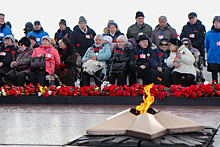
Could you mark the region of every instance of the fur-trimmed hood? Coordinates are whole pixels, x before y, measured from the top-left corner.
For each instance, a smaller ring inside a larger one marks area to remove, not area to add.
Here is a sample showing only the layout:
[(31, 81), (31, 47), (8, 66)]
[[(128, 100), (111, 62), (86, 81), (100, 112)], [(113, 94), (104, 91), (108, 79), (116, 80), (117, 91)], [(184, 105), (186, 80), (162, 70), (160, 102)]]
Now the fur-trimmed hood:
[[(127, 42), (122, 49), (125, 50), (131, 49), (132, 45), (130, 42)], [(113, 51), (117, 49), (118, 48), (118, 44), (116, 43), (114, 43), (111, 47), (111, 51)]]

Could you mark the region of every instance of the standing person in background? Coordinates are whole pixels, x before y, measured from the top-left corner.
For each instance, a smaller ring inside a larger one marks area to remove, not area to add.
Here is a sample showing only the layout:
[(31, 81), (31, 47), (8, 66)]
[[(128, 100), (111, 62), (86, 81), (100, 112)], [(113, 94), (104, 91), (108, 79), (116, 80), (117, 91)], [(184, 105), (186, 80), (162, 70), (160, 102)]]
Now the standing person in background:
[(43, 36), (49, 36), (47, 32), (44, 31), (41, 25), (40, 21), (36, 20), (34, 23), (34, 30), (28, 33), (27, 37), (30, 37), (28, 36), (32, 35), (36, 37), (36, 40), (41, 46), (42, 44), (41, 40)]
[(23, 28), (25, 36), (27, 36), (28, 33), (32, 31), (33, 31), (34, 27), (33, 29), (33, 24), (31, 22), (27, 22), (25, 25), (25, 26), (24, 30)]
[(109, 33), (109, 28), (108, 27), (109, 23), (114, 23), (114, 20), (109, 20), (106, 27), (103, 29), (103, 34), (101, 35), (106, 36), (107, 33)]
[(36, 37), (32, 35), (31, 34), (28, 38), (30, 39), (32, 48), (34, 49), (40, 47), (39, 43), (37, 42), (36, 41)]
[(149, 38), (151, 35), (152, 31), (152, 27), (149, 25), (145, 23), (144, 24), (144, 19), (145, 17), (143, 13), (143, 12), (138, 11), (136, 14), (135, 19), (136, 19), (136, 23), (130, 26), (127, 30), (127, 37), (128, 39), (133, 38), (137, 41), (138, 40), (138, 36), (145, 34), (147, 34)]
[(77, 53), (77, 55), (84, 56), (85, 53), (87, 49), (93, 45), (94, 43), (94, 38), (96, 34), (93, 30), (94, 29), (89, 28), (89, 25), (88, 27), (86, 19), (82, 16), (79, 17), (78, 25), (74, 27), (74, 31), (71, 33), (70, 40), (72, 44), (76, 49)]
[(218, 84), (218, 72), (220, 72), (220, 16), (215, 16), (213, 20), (213, 27), (212, 25), (211, 30), (206, 33), (205, 38), (205, 46), (207, 50), (208, 53), (207, 56), (208, 69), (206, 69), (210, 72), (212, 72), (212, 78), (213, 82), (215, 80)]
[(6, 25), (5, 20), (5, 14), (1, 13), (0, 14), (0, 42), (4, 42), (4, 40), (2, 40), (6, 37), (4, 36), (11, 35), (12, 35), (12, 31), (8, 25)]
[(59, 40), (60, 40), (64, 37), (68, 38), (69, 39), (72, 32), (72, 30), (68, 27), (66, 25), (66, 20), (62, 19), (61, 19), (59, 23), (59, 28), (55, 34), (54, 39), (57, 45), (58, 43), (59, 45)]
[(194, 12), (192, 12), (188, 14), (189, 22), (184, 26), (183, 27), (182, 32), (180, 36), (181, 41), (184, 37), (189, 38), (192, 43), (193, 48), (197, 48), (200, 52), (200, 56), (204, 63), (205, 66), (204, 51), (204, 40), (206, 31), (205, 27), (200, 20), (197, 19), (197, 14)]
[(106, 34), (105, 35), (112, 37), (114, 43), (115, 42), (116, 44), (117, 40), (117, 37), (121, 35), (125, 35), (124, 34), (120, 32), (117, 24), (113, 22), (111, 22), (111, 24), (110, 22), (108, 26), (109, 32)]
[(160, 16), (158, 20), (159, 24), (156, 26), (151, 35), (152, 43), (153, 43), (157, 46), (159, 47), (160, 45), (160, 40), (164, 38), (165, 38), (169, 39), (174, 38), (174, 37), (177, 33), (175, 29), (170, 26), (167, 22), (167, 17), (165, 16)]

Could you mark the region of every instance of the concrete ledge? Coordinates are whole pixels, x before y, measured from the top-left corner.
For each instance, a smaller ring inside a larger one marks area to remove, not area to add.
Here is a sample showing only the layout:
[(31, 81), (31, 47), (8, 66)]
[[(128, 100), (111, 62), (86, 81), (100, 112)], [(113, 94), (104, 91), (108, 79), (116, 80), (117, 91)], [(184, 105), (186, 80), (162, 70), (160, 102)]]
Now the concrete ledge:
[[(78, 96), (74, 97), (70, 96), (49, 96), (48, 98), (35, 96), (21, 96), (17, 97), (11, 96), (1, 96), (0, 99), (0, 104), (91, 104), (112, 105), (139, 105), (143, 100), (142, 96), (134, 97), (126, 97), (120, 96), (116, 97), (106, 96)], [(196, 99), (181, 97), (180, 98), (172, 97), (165, 97), (161, 102), (156, 96), (155, 99), (154, 105), (186, 105), (191, 106), (189, 105), (196, 106), (220, 106), (220, 97), (199, 97)]]

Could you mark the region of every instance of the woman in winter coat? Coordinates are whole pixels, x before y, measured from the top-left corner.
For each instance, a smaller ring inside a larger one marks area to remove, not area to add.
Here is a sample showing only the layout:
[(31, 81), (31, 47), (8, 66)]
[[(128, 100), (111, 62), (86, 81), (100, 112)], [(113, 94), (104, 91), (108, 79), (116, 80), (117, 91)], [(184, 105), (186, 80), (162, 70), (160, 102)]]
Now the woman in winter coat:
[(205, 47), (207, 50), (207, 55), (208, 71), (211, 72), (212, 72), (212, 78), (213, 82), (215, 80), (218, 84), (218, 72), (220, 72), (220, 39), (220, 16), (215, 16), (213, 20), (213, 25), (210, 31), (207, 32), (205, 36)]
[(26, 37), (24, 37), (18, 42), (19, 46), (19, 50), (17, 51), (16, 60), (16, 61), (11, 62), (10, 66), (14, 69), (9, 72), (9, 78), (13, 85), (14, 84), (16, 86), (24, 86), (25, 81), (29, 71), (30, 71), (29, 65), (30, 63), (30, 59), (33, 52), (33, 48), (32, 48), (30, 40)]
[(63, 84), (65, 84), (67, 86), (74, 86), (74, 82), (76, 81), (76, 75), (75, 73), (77, 69), (76, 62), (76, 50), (74, 46), (73, 46), (68, 38), (64, 37), (60, 40), (59, 45), (59, 49), (58, 49), (60, 56), (61, 62), (59, 68), (60, 69), (59, 76)]
[(129, 43), (127, 38), (123, 35), (120, 35), (117, 39), (117, 44), (114, 44), (112, 47), (112, 56), (108, 65), (108, 69), (109, 71), (108, 75), (108, 79), (111, 84), (115, 84), (115, 80), (117, 79), (117, 85), (121, 85), (119, 86), (126, 84), (126, 70), (128, 66), (130, 58), (131, 43)]
[(42, 45), (38, 48), (34, 49), (34, 51), (31, 57), (39, 57), (45, 54), (46, 71), (42, 70), (37, 72), (32, 71), (28, 73), (29, 80), (33, 85), (37, 85), (35, 84), (39, 83), (44, 86), (45, 85), (46, 75), (53, 75), (55, 71), (55, 65), (56, 67), (60, 65), (60, 60), (58, 51), (51, 45), (50, 44), (51, 40), (49, 36), (46, 36), (42, 37)]
[(145, 35), (140, 35), (137, 42), (137, 46), (131, 50), (130, 59), (130, 60), (129, 64), (133, 72), (131, 74), (131, 79), (134, 79), (135, 83), (137, 83), (136, 79), (139, 78), (141, 78), (143, 81), (143, 85), (145, 85), (150, 84), (151, 80), (150, 79), (150, 65), (149, 60), (153, 50), (151, 48), (151, 43), (149, 40), (149, 39), (148, 35), (144, 34)]
[[(104, 63), (104, 64), (107, 69), (106, 61), (108, 61), (110, 59), (111, 55), (110, 45), (108, 43), (104, 42), (104, 37), (102, 35), (98, 34), (99, 35), (96, 35), (94, 39), (95, 43), (89, 48), (87, 50), (85, 54), (82, 59), (82, 63), (84, 63), (89, 60), (96, 60), (101, 62)], [(101, 86), (101, 81), (97, 80), (99, 79), (102, 80), (105, 74), (103, 70), (98, 70), (94, 75), (98, 78), (95, 78), (95, 81), (96, 85)], [(82, 74), (82, 86), (89, 86), (90, 84), (90, 75), (88, 73), (84, 72)]]
[(2, 86), (5, 84), (2, 81), (2, 77), (6, 76), (7, 73), (11, 70), (10, 63), (15, 60), (15, 57), (17, 49), (14, 45), (15, 41), (15, 39), (12, 35), (9, 35), (5, 36), (4, 40), (4, 44), (6, 48), (0, 48), (0, 86)]
[(171, 84), (171, 75), (172, 69), (166, 66), (167, 58), (168, 58), (170, 54), (169, 46), (169, 39), (165, 38), (164, 38), (160, 40), (160, 46), (156, 49), (154, 49), (151, 56), (149, 61), (151, 66), (151, 78), (153, 83), (157, 85), (161, 84), (167, 87), (169, 87)]
[(183, 38), (181, 41), (183, 45), (185, 45), (186, 48), (190, 50), (190, 51), (193, 55), (195, 59), (194, 66), (196, 69), (196, 78), (198, 82), (203, 82), (201, 81), (205, 82), (204, 81), (202, 73), (203, 68), (202, 61), (200, 58), (200, 53), (198, 49), (192, 47), (192, 45), (190, 39), (186, 38)]
[[(195, 80), (196, 74), (196, 70), (194, 66), (195, 59), (191, 52), (183, 45), (182, 45), (181, 41), (176, 38), (172, 38), (171, 40), (170, 38), (170, 47), (169, 47), (171, 52), (170, 55), (167, 60), (167, 65), (169, 68), (173, 68), (174, 66), (174, 69), (171, 76), (171, 81), (173, 85), (176, 85), (181, 84), (185, 86), (195, 85), (196, 84), (194, 80)], [(184, 84), (183, 82), (184, 80)]]
[(117, 40), (117, 37), (121, 35), (125, 35), (119, 31), (118, 26), (116, 23), (112, 22), (108, 24), (108, 26), (109, 32), (105, 35), (112, 37), (114, 43), (115, 42), (116, 44)]

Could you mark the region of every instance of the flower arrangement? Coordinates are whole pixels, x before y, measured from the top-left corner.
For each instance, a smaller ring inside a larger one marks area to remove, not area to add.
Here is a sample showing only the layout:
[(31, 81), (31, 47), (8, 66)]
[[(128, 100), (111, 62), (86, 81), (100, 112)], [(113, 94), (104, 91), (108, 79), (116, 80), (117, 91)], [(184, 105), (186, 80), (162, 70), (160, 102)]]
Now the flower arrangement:
[[(102, 86), (99, 87), (96, 85), (80, 87), (66, 86), (64, 85), (56, 87), (57, 86), (43, 87), (39, 84), (38, 83), (35, 87), (31, 84), (28, 85), (24, 87), (19, 86), (17, 87), (13, 86), (15, 85), (7, 86), (9, 85), (4, 85), (0, 90), (0, 96), (16, 96), (14, 97), (23, 96), (43, 96), (46, 98), (49, 96), (133, 96), (131, 97), (142, 96), (144, 93), (144, 87), (146, 87), (139, 84), (133, 84), (130, 88), (126, 85), (122, 86), (113, 85), (108, 83), (109, 82), (103, 82)], [(210, 84), (206, 84), (201, 83), (198, 85), (192, 85), (189, 87), (183, 87), (180, 85), (173, 85), (169, 88), (162, 85), (154, 85), (151, 89), (151, 94), (154, 96), (158, 97), (158, 99), (162, 101), (165, 97), (170, 97), (170, 96), (179, 98), (180, 97), (191, 98), (195, 99), (198, 97), (209, 97), (220, 96), (220, 84), (218, 84), (214, 81)]]

